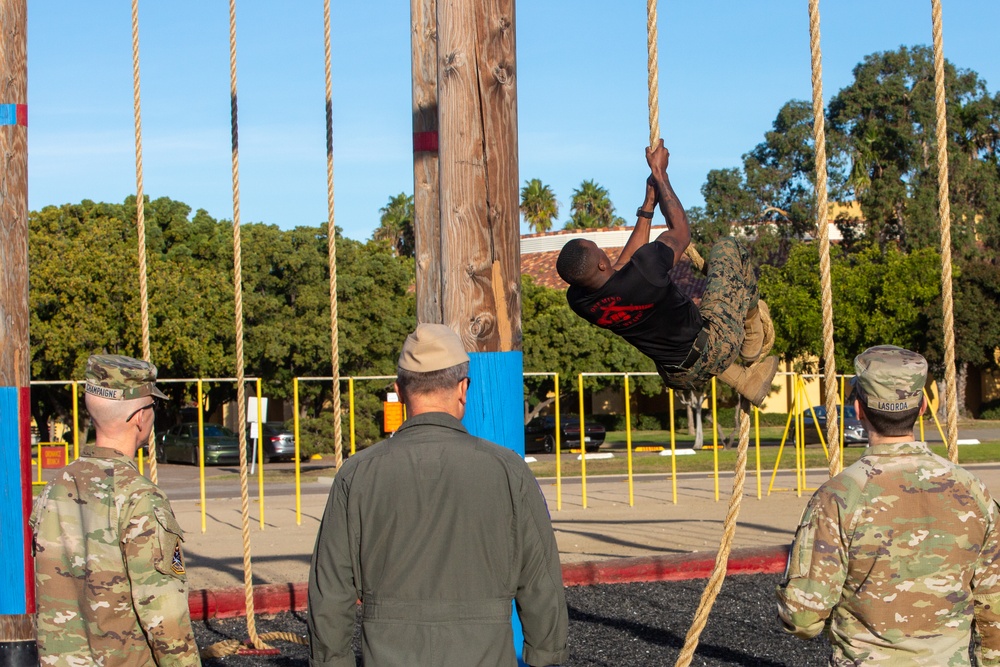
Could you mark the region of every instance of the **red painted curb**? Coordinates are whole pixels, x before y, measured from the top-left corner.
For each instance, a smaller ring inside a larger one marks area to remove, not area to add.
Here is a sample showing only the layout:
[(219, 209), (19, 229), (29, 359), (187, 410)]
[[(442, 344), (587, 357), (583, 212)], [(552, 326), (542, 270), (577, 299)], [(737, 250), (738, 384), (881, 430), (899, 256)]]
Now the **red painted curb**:
[[(716, 552), (694, 552), (661, 556), (616, 559), (565, 564), (562, 569), (564, 586), (696, 579), (709, 577), (715, 564)], [(204, 621), (214, 618), (225, 618), (245, 616), (245, 590), (241, 587), (224, 589), (190, 591), (189, 604), (192, 621)], [(727, 574), (771, 574), (783, 572), (789, 550), (787, 546), (736, 549), (731, 552), (727, 567)], [(288, 583), (256, 586), (254, 590), (254, 612), (268, 614), (304, 610), (307, 605), (307, 583)]]
[[(660, 556), (628, 558), (565, 564), (563, 568), (563, 582), (565, 586), (656, 581), (670, 581), (705, 578), (710, 576), (715, 564), (716, 552), (695, 552)], [(783, 572), (787, 561), (788, 546), (737, 549), (731, 552), (727, 565), (727, 574), (759, 574)]]
[[(189, 607), (192, 620), (203, 621), (213, 618), (228, 618), (246, 615), (245, 592), (243, 586), (216, 590), (199, 590), (189, 592)], [(289, 611), (299, 611), (306, 608), (307, 590), (306, 582), (255, 586), (253, 596), (255, 613), (264, 613), (271, 614)]]

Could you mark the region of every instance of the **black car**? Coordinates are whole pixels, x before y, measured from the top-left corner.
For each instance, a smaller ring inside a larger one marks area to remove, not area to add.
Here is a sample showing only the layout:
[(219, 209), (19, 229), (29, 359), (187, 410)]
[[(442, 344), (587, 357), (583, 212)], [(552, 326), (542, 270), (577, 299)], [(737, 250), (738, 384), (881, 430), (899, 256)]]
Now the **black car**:
[[(544, 416), (531, 419), (525, 427), (525, 453), (537, 452), (550, 453), (555, 452), (555, 418), (551, 416)], [(560, 449), (566, 451), (580, 446), (580, 434), (579, 419), (575, 417), (565, 417), (560, 419), (561, 424)], [(603, 425), (587, 420), (585, 434), (585, 445), (588, 452), (596, 451), (604, 442), (606, 433)]]
[[(845, 445), (854, 444), (867, 444), (869, 439), (867, 431), (858, 419), (853, 405), (848, 405), (845, 410), (843, 428)], [(816, 417), (815, 423), (811, 412), (807, 410), (804, 415), (805, 435), (807, 442), (819, 442), (819, 437), (816, 426), (822, 432), (824, 441), (826, 437), (827, 413), (825, 406), (814, 406), (812, 409)], [(835, 415), (839, 425), (839, 413)]]

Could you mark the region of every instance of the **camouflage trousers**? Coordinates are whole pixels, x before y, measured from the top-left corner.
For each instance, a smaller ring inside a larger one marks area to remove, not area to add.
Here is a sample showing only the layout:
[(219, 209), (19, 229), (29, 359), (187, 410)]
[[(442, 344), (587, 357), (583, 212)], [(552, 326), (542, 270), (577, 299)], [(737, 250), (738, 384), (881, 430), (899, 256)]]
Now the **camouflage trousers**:
[(667, 386), (676, 389), (698, 390), (706, 386), (712, 377), (722, 372), (737, 360), (745, 335), (745, 323), (747, 312), (756, 307), (759, 298), (756, 278), (748, 249), (734, 238), (725, 236), (714, 244), (707, 263), (708, 269), (707, 285), (699, 308), (703, 321), (703, 331), (707, 333), (707, 340), (698, 358), (689, 369), (660, 366), (658, 371)]

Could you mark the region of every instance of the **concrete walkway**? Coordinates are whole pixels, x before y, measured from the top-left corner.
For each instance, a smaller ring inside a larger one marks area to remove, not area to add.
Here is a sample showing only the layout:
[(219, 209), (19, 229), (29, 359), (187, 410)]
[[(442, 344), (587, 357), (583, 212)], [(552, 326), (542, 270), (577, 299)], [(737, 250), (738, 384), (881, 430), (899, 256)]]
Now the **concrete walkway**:
[[(555, 480), (543, 479), (540, 484), (549, 506), (563, 563), (641, 556), (656, 556), (718, 549), (732, 488), (732, 473), (720, 475), (717, 501), (714, 479), (704, 472), (678, 475), (676, 505), (670, 479), (664, 475), (636, 476), (633, 488), (633, 503), (630, 507), (626, 477), (590, 477), (587, 481), (587, 505), (584, 509), (580, 478), (562, 480), (560, 504)], [(267, 496), (262, 531), (256, 502), (250, 502), (250, 536), (254, 584), (277, 584), (305, 581), (317, 531), (327, 496), (312, 489), (301, 497), (301, 523), (296, 522), (294, 495)], [(212, 499), (206, 502), (206, 532), (201, 532), (201, 512), (198, 500), (175, 500), (172, 504), (186, 535), (185, 549), (190, 590), (226, 588), (244, 583), (240, 499)], [(799, 518), (811, 492), (796, 493), (794, 474), (780, 473), (771, 494), (767, 495), (769, 472), (762, 480), (762, 498), (758, 500), (756, 477), (751, 473), (746, 478), (733, 548), (787, 545), (791, 540)], [(982, 467), (979, 473), (992, 488), (1000, 489), (1000, 464)], [(814, 488), (826, 479), (826, 470), (814, 470), (807, 474), (807, 485)]]

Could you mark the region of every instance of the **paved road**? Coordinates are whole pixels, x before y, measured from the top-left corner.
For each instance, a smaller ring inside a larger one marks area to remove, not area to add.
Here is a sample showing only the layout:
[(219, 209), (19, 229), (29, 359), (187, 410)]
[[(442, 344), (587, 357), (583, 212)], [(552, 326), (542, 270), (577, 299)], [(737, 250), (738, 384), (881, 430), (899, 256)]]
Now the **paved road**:
[[(678, 474), (676, 503), (673, 482), (667, 474), (636, 475), (630, 505), (628, 482), (624, 476), (589, 476), (585, 503), (580, 478), (539, 480), (549, 506), (563, 562), (717, 550), (732, 489), (733, 472), (720, 473), (718, 500), (712, 475), (705, 473)], [(159, 484), (166, 490), (187, 536), (185, 546), (191, 588), (225, 588), (243, 583), (242, 512), (239, 497), (238, 467), (225, 466), (208, 469), (214, 477), (207, 483), (205, 507), (200, 502), (197, 467), (161, 463), (158, 467)], [(311, 462), (303, 464), (304, 474), (326, 478), (305, 484), (298, 508), (292, 484), (267, 483), (263, 508), (257, 500), (257, 478), (250, 479), (249, 530), (255, 584), (305, 581), (316, 533), (332, 478), (332, 469)], [(767, 493), (770, 472), (764, 473), (761, 498), (757, 498), (757, 481), (751, 472), (746, 478), (733, 548), (789, 544), (800, 514), (812, 490), (826, 479), (826, 470), (808, 470), (805, 489), (797, 490), (792, 471), (780, 472), (771, 495)], [(1000, 463), (969, 466), (1000, 496)], [(290, 469), (292, 464), (267, 464), (268, 469)], [(998, 436), (982, 434), (982, 440), (1000, 440)], [(709, 450), (694, 455), (712, 456)]]

